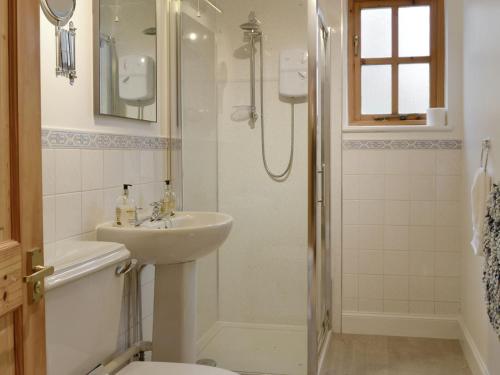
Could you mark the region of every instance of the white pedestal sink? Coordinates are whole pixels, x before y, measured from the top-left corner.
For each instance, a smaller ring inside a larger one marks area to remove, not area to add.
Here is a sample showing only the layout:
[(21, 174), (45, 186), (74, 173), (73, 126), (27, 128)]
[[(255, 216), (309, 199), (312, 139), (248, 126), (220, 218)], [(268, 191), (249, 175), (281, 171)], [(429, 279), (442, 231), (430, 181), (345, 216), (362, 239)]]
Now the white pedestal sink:
[(195, 363), (196, 357), (196, 260), (218, 249), (227, 238), (232, 226), (233, 218), (227, 214), (212, 212), (179, 212), (171, 219), (166, 221), (168, 228), (157, 229), (164, 226), (159, 222), (157, 228), (151, 228), (147, 221), (143, 226), (132, 228), (115, 227), (112, 222), (97, 226), (97, 240), (123, 243), (135, 258), (142, 263), (155, 264), (155, 298), (153, 332), (153, 361), (170, 362)]

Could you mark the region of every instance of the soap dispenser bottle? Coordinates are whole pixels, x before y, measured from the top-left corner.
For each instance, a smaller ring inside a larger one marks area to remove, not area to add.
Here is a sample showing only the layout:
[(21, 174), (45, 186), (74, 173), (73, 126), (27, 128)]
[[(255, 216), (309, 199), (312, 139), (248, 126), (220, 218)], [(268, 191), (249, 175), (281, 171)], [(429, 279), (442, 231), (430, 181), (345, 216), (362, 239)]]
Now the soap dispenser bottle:
[(137, 219), (137, 208), (134, 200), (129, 195), (129, 188), (133, 185), (127, 184), (123, 184), (123, 194), (118, 197), (116, 203), (116, 214), (115, 225), (122, 227), (131, 227), (136, 225)]
[(163, 215), (168, 216), (173, 216), (175, 215), (176, 203), (176, 196), (172, 189), (171, 185), (170, 180), (165, 180), (165, 188), (164, 193), (162, 199), (162, 206), (161, 210)]

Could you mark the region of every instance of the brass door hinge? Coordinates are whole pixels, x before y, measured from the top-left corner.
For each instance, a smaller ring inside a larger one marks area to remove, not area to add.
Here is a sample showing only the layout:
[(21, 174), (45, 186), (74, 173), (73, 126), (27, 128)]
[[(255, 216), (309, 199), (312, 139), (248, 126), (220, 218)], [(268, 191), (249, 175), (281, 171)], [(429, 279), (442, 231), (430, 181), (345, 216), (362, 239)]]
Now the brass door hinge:
[(41, 249), (36, 248), (28, 252), (28, 266), (32, 269), (32, 274), (28, 275), (23, 278), (23, 281), (28, 284), (29, 289), (32, 296), (32, 303), (36, 303), (43, 297), (44, 293), (44, 278), (49, 276), (54, 273), (54, 266), (44, 267), (43, 264), (43, 257)]

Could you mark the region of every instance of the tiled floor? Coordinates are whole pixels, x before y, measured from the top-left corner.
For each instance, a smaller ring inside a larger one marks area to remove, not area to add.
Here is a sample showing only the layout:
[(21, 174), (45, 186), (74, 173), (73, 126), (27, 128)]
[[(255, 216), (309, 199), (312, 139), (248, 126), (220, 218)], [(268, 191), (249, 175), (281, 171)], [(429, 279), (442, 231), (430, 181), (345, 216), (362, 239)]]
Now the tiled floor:
[(459, 342), (455, 340), (441, 340), (421, 338), (351, 335), (335, 335), (328, 356), (326, 365), (327, 369), (325, 375), (472, 375), (467, 365), (462, 351)]

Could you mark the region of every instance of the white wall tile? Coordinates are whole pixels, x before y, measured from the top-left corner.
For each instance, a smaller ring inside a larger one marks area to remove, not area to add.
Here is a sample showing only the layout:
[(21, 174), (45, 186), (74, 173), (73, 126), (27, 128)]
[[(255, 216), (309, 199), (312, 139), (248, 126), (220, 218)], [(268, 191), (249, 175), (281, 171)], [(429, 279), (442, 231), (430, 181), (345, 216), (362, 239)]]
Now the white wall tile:
[(349, 298), (343, 297), (342, 300), (342, 311), (346, 312), (353, 311), (358, 311), (358, 299), (356, 298)]
[(348, 251), (350, 252), (345, 252), (342, 257), (342, 268), (343, 272), (349, 273), (352, 274), (357, 274), (358, 270), (358, 255), (357, 251)]
[(437, 175), (457, 175), (455, 176), (461, 175), (462, 164), (461, 155), (461, 151), (455, 150), (444, 150), (436, 152), (437, 158)]
[(122, 194), (123, 190), (122, 188), (111, 188), (103, 190), (103, 222), (114, 221), (116, 217), (116, 202), (119, 196)]
[(409, 305), (408, 301), (392, 300), (384, 300), (384, 312), (386, 313), (401, 314), (408, 314), (409, 310)]
[(436, 301), (445, 302), (460, 302), (460, 287), (459, 278), (455, 278), (451, 277), (445, 278), (437, 277), (435, 281), (435, 297)]
[(93, 190), (93, 191), (82, 192), (82, 230), (84, 233), (87, 232), (94, 231), (97, 225), (102, 223), (104, 220), (104, 215), (103, 190)]
[(144, 151), (140, 151), (140, 170), (141, 174), (140, 181), (142, 183), (150, 183), (155, 181), (155, 164), (154, 151), (142, 150)]
[(409, 202), (405, 201), (394, 201), (388, 200), (390, 201), (385, 201), (385, 224), (392, 225), (408, 225), (409, 223), (410, 209)]
[(385, 174), (385, 155), (383, 151), (377, 150), (369, 150), (365, 151), (359, 152), (358, 159), (358, 169), (360, 174)]
[(395, 300), (409, 300), (409, 278), (406, 276), (384, 276), (384, 299)]
[(345, 175), (343, 178), (343, 188), (342, 192), (344, 201), (345, 200), (352, 200), (359, 199), (359, 175)]
[(55, 175), (55, 150), (47, 149), (42, 149), (42, 177), (43, 191), (43, 195), (54, 195), (56, 190), (55, 185), (56, 178)]
[(383, 249), (384, 226), (379, 225), (360, 225), (359, 227), (358, 234), (359, 238), (358, 239), (359, 248), (369, 250), (378, 250)]
[(411, 212), (410, 217), (411, 215), (410, 221), (411, 225), (422, 226), (427, 226), (435, 224), (435, 208), (436, 204), (432, 201), (411, 201)]
[(372, 312), (374, 313), (379, 312), (383, 312), (383, 300), (381, 299), (362, 299), (360, 298), (358, 302), (358, 311), (363, 312)]
[(57, 149), (55, 152), (55, 175), (56, 179), (55, 184), (56, 190), (56, 194), (60, 194), (81, 191), (82, 184), (81, 169), (81, 150), (77, 149)]
[(410, 196), (410, 177), (406, 175), (386, 175), (385, 192), (385, 199), (390, 200), (409, 200)]
[(131, 185), (139, 184), (141, 181), (140, 177), (141, 173), (140, 166), (141, 168), (140, 155), (140, 150), (124, 150), (123, 153), (123, 177), (124, 183), (133, 184)]
[(452, 252), (460, 252), (460, 241), (462, 235), (458, 227), (451, 227), (443, 226), (435, 228), (435, 248), (437, 251)]
[(409, 305), (410, 309), (410, 314), (423, 315), (433, 315), (435, 312), (434, 306), (434, 302), (430, 301), (410, 301)]
[(358, 288), (359, 298), (370, 299), (374, 299), (383, 298), (383, 276), (369, 275), (358, 275)]
[(461, 224), (461, 219), (460, 204), (457, 202), (452, 202), (438, 201), (436, 207), (436, 225), (441, 226), (452, 226), (456, 225), (457, 226)]
[(346, 225), (354, 225), (359, 224), (359, 201), (350, 200), (347, 200), (343, 201), (343, 223)]
[(409, 151), (404, 150), (398, 151), (400, 150), (385, 150), (385, 171), (386, 175), (407, 175), (409, 172)]
[(460, 254), (455, 252), (456, 253), (446, 253), (438, 252), (434, 254), (435, 258), (435, 268), (436, 276), (453, 276), (458, 277), (460, 274)]
[(56, 214), (56, 240), (62, 240), (82, 233), (82, 202), (81, 193), (74, 193), (70, 194), (66, 194), (55, 196)]
[(436, 196), (436, 179), (434, 175), (430, 176), (422, 176), (418, 175), (416, 176), (411, 176), (410, 188), (411, 192), (411, 200), (420, 201), (428, 201), (435, 200)]
[(359, 175), (359, 199), (378, 200), (382, 200), (385, 196), (385, 175)]
[(382, 251), (360, 250), (358, 256), (358, 274), (378, 275), (382, 275), (384, 270), (383, 267), (383, 262), (384, 260)]
[(149, 283), (154, 281), (155, 277), (155, 266), (151, 264), (149, 264), (143, 267), (140, 275), (141, 279), (141, 285)]
[(123, 173), (124, 168), (123, 166), (124, 160), (123, 151), (119, 150), (103, 150), (103, 165), (104, 173), (103, 180), (104, 188), (108, 188), (121, 186), (124, 182), (124, 178)]
[(167, 172), (165, 167), (166, 163), (166, 151), (156, 151), (154, 152), (155, 174), (155, 180), (157, 181), (161, 181), (163, 182), (167, 177)]
[(360, 234), (359, 231), (359, 226), (355, 225), (344, 225), (343, 228), (342, 240), (344, 249), (358, 249), (359, 247)]
[(411, 226), (409, 232), (409, 249), (412, 251), (433, 251), (435, 247), (435, 228), (432, 226)]
[(410, 175), (435, 175), (436, 171), (436, 155), (435, 151), (427, 150), (412, 150), (409, 155), (410, 165)]
[(360, 200), (359, 203), (359, 224), (364, 224), (375, 225), (384, 223), (384, 200)]
[(435, 308), (436, 314), (441, 315), (448, 315), (455, 316), (460, 314), (460, 303), (456, 302), (436, 302), (435, 304)]
[(56, 224), (55, 219), (56, 215), (55, 210), (55, 196), (43, 197), (43, 229), (44, 243), (50, 243), (55, 241), (55, 228)]
[(430, 277), (424, 277), (410, 276), (409, 281), (409, 286), (410, 300), (415, 301), (434, 301), (434, 278)]
[(359, 166), (359, 151), (353, 150), (346, 150), (345, 152), (344, 150), (342, 157), (343, 169), (343, 173), (344, 175), (351, 174), (358, 174), (360, 173)]
[(103, 188), (103, 150), (81, 150), (82, 186), (82, 190), (84, 191), (88, 190), (101, 189)]
[(405, 226), (390, 226), (386, 225), (384, 229), (384, 250), (394, 250), (407, 251), (409, 247), (409, 227)]
[(349, 274), (343, 274), (342, 283), (342, 293), (343, 297), (350, 298), (357, 298), (358, 296), (358, 280), (357, 275)]
[(384, 275), (409, 275), (409, 252), (391, 251), (384, 251)]
[(438, 200), (445, 201), (458, 201), (462, 192), (462, 182), (460, 176), (436, 176), (436, 195)]
[(423, 252), (419, 251), (417, 252), (411, 252), (409, 262), (409, 269), (410, 275), (419, 276), (433, 276), (435, 271), (434, 253), (430, 252)]

